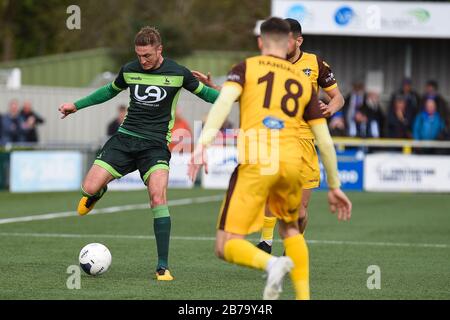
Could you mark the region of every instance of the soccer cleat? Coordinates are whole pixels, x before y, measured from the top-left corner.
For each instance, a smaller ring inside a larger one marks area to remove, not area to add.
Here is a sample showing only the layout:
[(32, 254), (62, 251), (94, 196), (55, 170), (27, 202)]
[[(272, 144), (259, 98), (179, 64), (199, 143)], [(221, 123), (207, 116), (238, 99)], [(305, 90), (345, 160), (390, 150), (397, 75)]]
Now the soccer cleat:
[(79, 215), (83, 216), (89, 213), (94, 207), (97, 201), (100, 200), (107, 190), (107, 186), (105, 186), (100, 193), (100, 196), (90, 196), (92, 197), (83, 196), (79, 202), (77, 210)]
[(263, 295), (263, 300), (277, 300), (279, 296), (282, 291), (282, 283), (285, 275), (291, 271), (294, 266), (293, 261), (288, 257), (279, 257), (274, 263), (268, 271), (266, 284)]
[(262, 250), (269, 254), (271, 254), (272, 250), (272, 246), (265, 241), (260, 241), (262, 242), (258, 243), (257, 247)]
[(160, 281), (170, 281), (175, 280), (168, 269), (161, 268), (156, 271), (156, 279)]

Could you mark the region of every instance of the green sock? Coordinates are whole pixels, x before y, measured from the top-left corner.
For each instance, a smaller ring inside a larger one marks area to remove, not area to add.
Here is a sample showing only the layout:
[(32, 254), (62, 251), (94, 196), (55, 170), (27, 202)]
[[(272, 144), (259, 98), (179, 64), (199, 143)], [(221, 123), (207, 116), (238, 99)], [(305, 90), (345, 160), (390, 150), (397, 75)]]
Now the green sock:
[(81, 188), (81, 192), (83, 196), (87, 197), (91, 197), (95, 196), (100, 198), (100, 196), (101, 198), (106, 191), (107, 189), (106, 185), (105, 187), (104, 187), (99, 191), (95, 194), (93, 195), (86, 192), (83, 188), (82, 186)]
[(168, 260), (169, 246), (171, 225), (171, 221), (168, 206), (166, 205), (156, 207), (152, 208), (152, 212), (154, 216), (154, 231), (156, 240), (158, 256), (158, 262), (157, 269), (163, 268), (166, 269), (168, 268)]

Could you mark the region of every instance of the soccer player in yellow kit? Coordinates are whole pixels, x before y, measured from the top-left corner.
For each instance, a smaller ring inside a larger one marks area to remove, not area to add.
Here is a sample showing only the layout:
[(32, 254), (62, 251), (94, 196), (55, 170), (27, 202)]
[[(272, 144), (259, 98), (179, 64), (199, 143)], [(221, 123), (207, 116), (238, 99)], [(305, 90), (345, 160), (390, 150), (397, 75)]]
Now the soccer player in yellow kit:
[[(331, 99), (327, 105), (320, 101), (318, 102), (324, 116), (330, 116), (342, 108), (344, 101), (337, 84), (335, 77), (328, 64), (315, 54), (305, 52), (300, 49), (303, 42), (301, 23), (294, 19), (288, 18), (284, 20), (289, 23), (291, 32), (288, 56), (288, 60), (307, 75), (311, 81), (317, 93), (320, 87), (324, 90)], [(339, 220), (346, 220), (350, 218), (352, 205), (349, 199), (340, 188), (340, 182), (338, 174), (336, 154), (333, 142), (328, 129), (326, 122), (309, 124), (303, 121), (301, 129), (301, 144), (315, 139), (321, 154), (321, 158), (327, 174), (327, 180), (329, 189), (328, 198), (330, 209), (333, 213), (337, 211)], [(313, 160), (305, 168), (311, 170), (306, 170), (305, 175), (311, 178), (304, 187), (302, 199), (302, 204), (299, 214), (299, 227), (302, 234), (304, 233), (307, 223), (308, 216), (307, 209), (312, 190), (319, 186), (320, 174), (320, 169), (317, 161)], [(276, 218), (271, 215), (270, 210), (266, 209), (266, 214), (261, 236), (261, 240), (258, 247), (270, 253), (272, 248), (273, 232), (276, 222)]]
[[(319, 106), (325, 118), (330, 116), (342, 108), (344, 101), (337, 84), (335, 77), (328, 64), (319, 57), (314, 54), (301, 51), (300, 47), (303, 43), (302, 30), (300, 23), (296, 20), (289, 18), (284, 20), (290, 24), (289, 46), (287, 58), (310, 79), (316, 92), (318, 92), (320, 86), (331, 99), (327, 105), (319, 100)], [(350, 218), (352, 203), (340, 188), (340, 182), (338, 174), (336, 155), (333, 142), (328, 129), (326, 121), (319, 119), (313, 122), (307, 123), (303, 121), (301, 127), (300, 143), (307, 147), (315, 140), (320, 151), (322, 160), (327, 174), (327, 180), (329, 189), (328, 198), (330, 209), (333, 213), (337, 211), (339, 220), (346, 220)], [(312, 189), (319, 186), (320, 174), (319, 164), (315, 153), (311, 150), (309, 160), (303, 171), (304, 176), (309, 178), (303, 189), (302, 205), (299, 214), (299, 228), (302, 235), (305, 230), (308, 216), (307, 209), (311, 195)], [(271, 254), (273, 234), (277, 220), (266, 206), (266, 213), (260, 241), (258, 247)], [(211, 78), (197, 71), (191, 71), (199, 80), (210, 86), (220, 90), (220, 88), (212, 82)]]
[[(261, 36), (257, 39), (262, 55), (249, 58), (234, 67), (229, 74), (218, 98), (209, 113), (197, 146), (192, 156), (188, 174), (193, 181), (203, 164), (207, 173), (206, 148), (214, 139), (219, 129), (230, 113), (233, 104), (239, 97), (240, 105), (240, 131), (238, 139), (239, 164), (232, 175), (227, 193), (222, 206), (217, 225), (216, 254), (226, 261), (239, 265), (267, 271), (268, 275), (263, 299), (277, 299), (281, 291), (282, 279), (290, 271), (297, 299), (309, 299), (309, 261), (307, 245), (298, 228), (298, 214), (301, 203), (303, 185), (306, 181), (302, 169), (311, 156), (311, 149), (315, 153), (314, 145), (311, 139), (309, 146), (299, 144), (299, 137), (303, 121), (313, 122), (322, 117), (316, 93), (310, 81), (300, 69), (296, 68), (286, 60), (290, 28), (287, 22), (279, 18), (270, 18), (261, 25)], [(244, 238), (249, 234), (260, 230), (264, 220), (264, 208), (266, 204), (280, 221), (280, 234), (284, 241), (286, 257), (275, 257), (258, 248)]]

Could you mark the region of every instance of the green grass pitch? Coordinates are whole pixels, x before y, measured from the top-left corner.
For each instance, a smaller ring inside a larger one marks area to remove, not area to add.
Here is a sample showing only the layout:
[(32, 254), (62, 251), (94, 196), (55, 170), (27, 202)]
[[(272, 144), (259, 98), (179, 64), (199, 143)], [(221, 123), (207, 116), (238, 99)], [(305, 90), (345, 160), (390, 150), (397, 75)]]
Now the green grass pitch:
[[(0, 299), (261, 299), (265, 280), (262, 272), (231, 265), (214, 257), (215, 227), (220, 201), (171, 206), (172, 238), (169, 264), (175, 280), (171, 282), (158, 282), (153, 278), (156, 261), (156, 248), (152, 226), (152, 215), (149, 209), (143, 209), (82, 217), (72, 216), (53, 219), (4, 223), (4, 219), (75, 210), (80, 193), (13, 194), (0, 192)], [(305, 238), (309, 241), (311, 299), (450, 299), (450, 196), (446, 194), (349, 193), (355, 207), (351, 222), (339, 222), (327, 209), (326, 192), (314, 192), (309, 210), (310, 219)], [(113, 257), (111, 269), (101, 276), (95, 278), (82, 273), (80, 290), (69, 290), (66, 286), (68, 265), (78, 265), (78, 253), (83, 246), (91, 242), (101, 242), (109, 248)], [(108, 192), (95, 208), (102, 208), (147, 203), (146, 191), (130, 192)], [(169, 190), (169, 200), (223, 195), (225, 191), (193, 189), (193, 190)], [(381, 289), (368, 290), (367, 285), (369, 265), (378, 265), (381, 271)], [(287, 277), (281, 299), (294, 299), (293, 289)], [(274, 253), (280, 255), (282, 251), (281, 243), (276, 241)], [(259, 234), (249, 237), (256, 243)]]

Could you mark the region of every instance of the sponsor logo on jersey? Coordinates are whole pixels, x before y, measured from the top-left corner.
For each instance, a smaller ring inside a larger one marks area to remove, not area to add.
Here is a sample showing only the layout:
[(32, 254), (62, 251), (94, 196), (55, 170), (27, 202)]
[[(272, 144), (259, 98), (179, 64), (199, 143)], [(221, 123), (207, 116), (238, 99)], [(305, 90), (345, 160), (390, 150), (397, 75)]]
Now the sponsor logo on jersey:
[(279, 130), (284, 128), (284, 121), (276, 118), (274, 117), (269, 116), (265, 118), (264, 117), (263, 123), (267, 128), (271, 129), (275, 129)]
[(241, 78), (240, 75), (236, 74), (229, 74), (227, 78), (227, 80), (232, 81), (239, 82)]
[(310, 68), (305, 68), (307, 69), (303, 69), (304, 74), (309, 77), (311, 75), (312, 71)]
[(137, 100), (142, 102), (151, 103), (155, 103), (161, 101), (166, 98), (167, 94), (166, 90), (160, 87), (156, 86), (149, 86), (145, 89), (144, 93), (146, 93), (144, 95), (140, 95), (139, 91), (140, 87), (139, 85), (135, 85), (134, 95)]
[(335, 81), (335, 78), (333, 73), (330, 73), (326, 79), (325, 80), (326, 82)]

